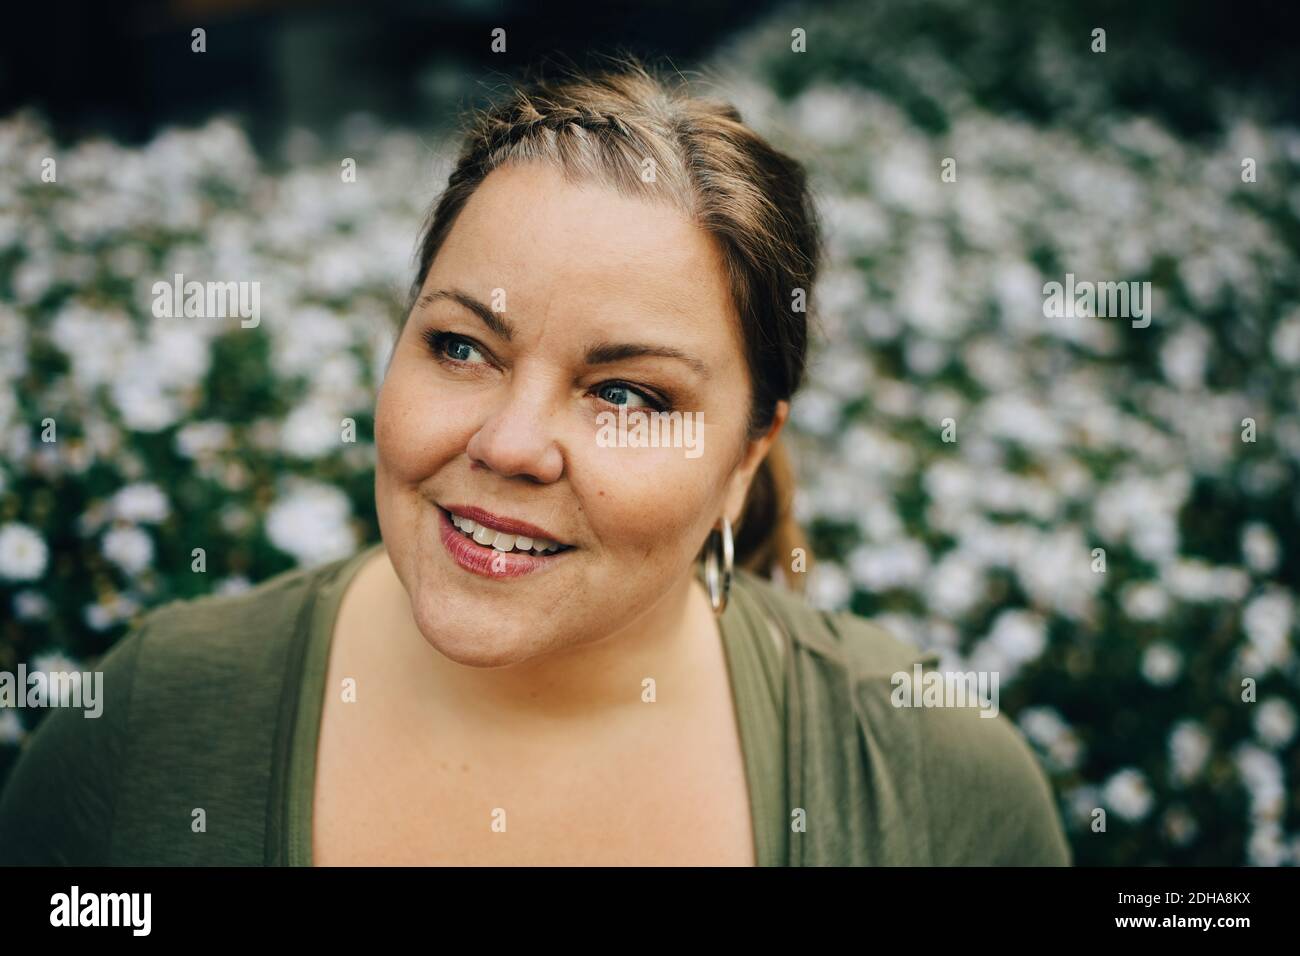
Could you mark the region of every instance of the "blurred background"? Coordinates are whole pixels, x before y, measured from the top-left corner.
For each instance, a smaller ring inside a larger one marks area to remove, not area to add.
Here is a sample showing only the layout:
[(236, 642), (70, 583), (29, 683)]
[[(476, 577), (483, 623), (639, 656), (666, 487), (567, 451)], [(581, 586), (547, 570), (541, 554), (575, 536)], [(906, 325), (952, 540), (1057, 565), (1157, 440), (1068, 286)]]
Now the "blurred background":
[[(819, 316), (814, 360), (788, 430), (800, 476), (798, 516), (815, 544), (809, 599), (873, 617), (954, 667), (999, 670), (1003, 705), (1050, 772), (1078, 864), (1300, 865), (1297, 604), (1300, 576), (1300, 96), (1294, 14), (1286, 4), (875, 0), (807, 5), (697, 1), (686, 4), (190, 0), (164, 3), (48, 3), (11, 9), (0, 42), (0, 670), (88, 668), (146, 610), (171, 600), (239, 591), (280, 571), (339, 558), (376, 539), (370, 442), (372, 401), (412, 269), (416, 230), (449, 171), (458, 116), (542, 57), (623, 49), (703, 74), (761, 132), (808, 164), (827, 229), (830, 258), (812, 300)], [(151, 285), (174, 274), (259, 279), (262, 324), (153, 318)], [(1069, 274), (1088, 280), (1151, 281), (1156, 298), (1149, 328), (1111, 317), (1044, 318), (1042, 285)], [(0, 706), (0, 783), (43, 713)], [(351, 417), (359, 440), (340, 444), (339, 420)], [(507, 29), (507, 52), (491, 52), (492, 28)], [(191, 572), (192, 548), (206, 549), (207, 573)], [(940, 181), (943, 159), (956, 158), (956, 182)], [(806, 30), (807, 52), (791, 52), (793, 29)], [(1108, 811), (1105, 833), (1090, 828), (1096, 807)], [(341, 182), (343, 160), (355, 160), (356, 182)]]

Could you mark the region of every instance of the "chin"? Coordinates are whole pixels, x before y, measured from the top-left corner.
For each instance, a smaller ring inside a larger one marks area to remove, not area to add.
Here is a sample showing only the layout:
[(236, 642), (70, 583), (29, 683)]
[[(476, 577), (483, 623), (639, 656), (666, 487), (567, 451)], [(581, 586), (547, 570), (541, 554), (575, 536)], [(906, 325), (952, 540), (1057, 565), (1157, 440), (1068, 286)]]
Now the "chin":
[(427, 643), (446, 658), (464, 666), (485, 668), (502, 667), (528, 660), (546, 651), (545, 636), (535, 627), (524, 621), (517, 627), (504, 627), (469, 610), (461, 615), (446, 601), (420, 601), (420, 608), (414, 616), (416, 625)]

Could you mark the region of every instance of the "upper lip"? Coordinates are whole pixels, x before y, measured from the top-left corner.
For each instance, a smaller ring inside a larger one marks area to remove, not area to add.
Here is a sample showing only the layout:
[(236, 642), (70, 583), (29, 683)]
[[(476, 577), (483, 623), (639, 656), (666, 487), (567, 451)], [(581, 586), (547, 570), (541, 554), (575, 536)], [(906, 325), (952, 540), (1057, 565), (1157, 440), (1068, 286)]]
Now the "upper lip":
[(452, 504), (442, 506), (445, 510), (463, 518), (468, 518), (476, 523), (497, 531), (518, 536), (524, 536), (534, 539), (543, 539), (564, 545), (560, 539), (548, 531), (530, 523), (495, 514), (477, 507)]

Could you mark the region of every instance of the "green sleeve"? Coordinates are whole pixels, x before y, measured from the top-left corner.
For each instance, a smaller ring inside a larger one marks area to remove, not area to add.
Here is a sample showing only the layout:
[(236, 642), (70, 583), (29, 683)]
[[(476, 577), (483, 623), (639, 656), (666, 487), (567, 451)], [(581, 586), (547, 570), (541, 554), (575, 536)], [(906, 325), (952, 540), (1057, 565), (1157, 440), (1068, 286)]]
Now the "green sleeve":
[(29, 735), (0, 796), (0, 865), (107, 865), (111, 864), (114, 802), (128, 742), (126, 731), (135, 666), (142, 632), (136, 631), (117, 643), (97, 662), (89, 663), (84, 670), (103, 672), (101, 714), (88, 718), (82, 708), (49, 707), (33, 732)]
[(922, 749), (923, 780), (928, 781), (927, 797), (933, 829), (929, 840), (935, 865), (1044, 866), (1071, 866), (1072, 859), (1051, 786), (1036, 757), (1018, 728), (1003, 714), (984, 718), (978, 708), (920, 708), (925, 728)]

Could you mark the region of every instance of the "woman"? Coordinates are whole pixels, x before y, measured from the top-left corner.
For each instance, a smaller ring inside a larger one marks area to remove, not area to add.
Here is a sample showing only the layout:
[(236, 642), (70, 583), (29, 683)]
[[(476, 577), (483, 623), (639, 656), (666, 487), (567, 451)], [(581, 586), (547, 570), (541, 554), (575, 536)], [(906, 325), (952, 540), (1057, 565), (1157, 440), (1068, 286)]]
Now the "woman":
[[(90, 722), (57, 710), (35, 732), (0, 805), (0, 862), (147, 864), (1068, 864), (1069, 856), (1047, 781), (1008, 719), (966, 707), (897, 707), (896, 676), (936, 662), (849, 613), (817, 613), (796, 594), (804, 555), (789, 516), (788, 474), (776, 442), (804, 370), (807, 330), (802, 304), (816, 277), (821, 241), (802, 166), (761, 140), (728, 104), (694, 98), (632, 61), (606, 73), (538, 83), (475, 117), (454, 171), (425, 228), (411, 300), (376, 403), (376, 505), (383, 542), (347, 560), (282, 575), (243, 595), (173, 603), (154, 612), (106, 656), (104, 718)], [(642, 442), (652, 421), (662, 441)]]

